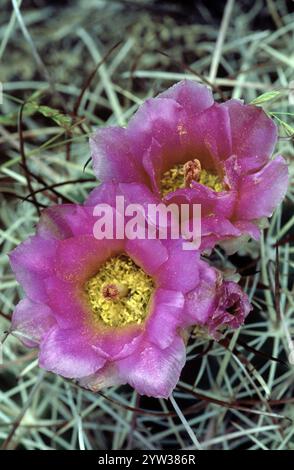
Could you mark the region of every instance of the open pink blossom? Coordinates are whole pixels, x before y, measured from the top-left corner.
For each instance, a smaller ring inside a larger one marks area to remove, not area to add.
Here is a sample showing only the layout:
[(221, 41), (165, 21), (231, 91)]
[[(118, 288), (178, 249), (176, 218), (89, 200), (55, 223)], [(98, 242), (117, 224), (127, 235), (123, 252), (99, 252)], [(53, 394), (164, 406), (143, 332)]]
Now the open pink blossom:
[(181, 240), (137, 239), (96, 239), (92, 233), (96, 219), (93, 215), (93, 207), (101, 203), (109, 204), (114, 207), (115, 196), (123, 195), (127, 203), (154, 202), (154, 196), (143, 184), (117, 184), (108, 183), (94, 190), (83, 206), (73, 204), (56, 206), (43, 211), (36, 234), (19, 245), (10, 255), (10, 261), (18, 281), (24, 289), (26, 296), (16, 307), (12, 321), (12, 331), (29, 347), (39, 347), (39, 365), (45, 369), (77, 381), (83, 386), (95, 391), (108, 386), (128, 383), (141, 394), (158, 397), (168, 397), (176, 385), (185, 362), (185, 341), (187, 329), (197, 324), (205, 328), (215, 337), (224, 326), (235, 328), (242, 324), (250, 309), (247, 297), (238, 285), (223, 280), (220, 273), (203, 261), (197, 251), (183, 251)]
[(273, 211), (282, 200), (287, 190), (288, 174), (286, 162), (281, 156), (271, 159), (277, 140), (277, 131), (276, 126), (260, 107), (245, 104), (241, 101), (233, 99), (221, 104), (214, 102), (211, 91), (206, 87), (184, 79), (154, 99), (148, 99), (139, 109), (130, 121), (127, 128), (111, 127), (97, 130), (90, 142), (94, 171), (99, 181), (138, 182), (146, 184), (167, 203), (177, 203), (202, 204), (202, 248), (209, 248), (220, 242), (237, 238), (258, 238), (260, 221), (272, 215)]

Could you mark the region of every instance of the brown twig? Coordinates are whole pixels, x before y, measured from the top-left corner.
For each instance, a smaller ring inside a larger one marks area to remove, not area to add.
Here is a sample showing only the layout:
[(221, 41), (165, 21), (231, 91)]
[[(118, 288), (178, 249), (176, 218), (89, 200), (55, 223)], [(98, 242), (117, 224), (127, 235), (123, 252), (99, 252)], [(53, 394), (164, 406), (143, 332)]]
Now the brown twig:
[[(32, 192), (33, 194), (33, 188), (31, 182), (27, 164), (26, 159), (24, 143), (23, 135), (22, 122), (23, 111), (26, 103), (25, 101), (21, 106), (19, 111), (18, 118), (18, 124), (19, 142), (20, 152), (22, 164), (24, 171), (27, 183), (28, 188), (31, 194)], [(38, 214), (40, 217), (40, 210), (34, 194), (32, 198), (33, 204), (34, 204)]]

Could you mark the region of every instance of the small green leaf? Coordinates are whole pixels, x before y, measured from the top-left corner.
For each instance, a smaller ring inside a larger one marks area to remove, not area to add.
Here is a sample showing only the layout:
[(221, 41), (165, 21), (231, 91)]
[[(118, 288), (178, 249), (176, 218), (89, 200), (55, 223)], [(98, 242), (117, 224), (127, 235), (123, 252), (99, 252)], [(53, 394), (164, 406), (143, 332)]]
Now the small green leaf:
[(250, 104), (257, 105), (259, 105), (271, 100), (275, 99), (276, 97), (281, 95), (281, 93), (282, 92), (273, 90), (262, 94), (250, 102)]
[(284, 130), (287, 135), (290, 136), (290, 137), (294, 135), (294, 127), (293, 127), (289, 124), (278, 117), (275, 113), (271, 113), (271, 117), (272, 116), (277, 120), (279, 124)]
[(58, 110), (58, 109), (53, 108), (43, 105), (41, 105), (34, 101), (28, 101), (25, 106), (25, 112), (31, 113), (38, 112), (42, 114), (44, 116), (49, 118), (53, 120), (57, 125), (66, 129), (70, 128), (72, 122), (70, 116), (66, 115)]

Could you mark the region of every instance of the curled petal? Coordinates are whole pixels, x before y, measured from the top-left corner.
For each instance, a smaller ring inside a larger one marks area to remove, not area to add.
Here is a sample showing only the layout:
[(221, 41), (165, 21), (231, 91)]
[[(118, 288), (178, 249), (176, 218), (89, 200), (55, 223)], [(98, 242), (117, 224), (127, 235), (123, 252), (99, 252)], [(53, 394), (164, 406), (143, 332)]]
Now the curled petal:
[(274, 209), (282, 200), (286, 194), (288, 183), (288, 172), (287, 165), (283, 157), (278, 156), (259, 171), (253, 174), (245, 175), (240, 182), (238, 202), (234, 216), (237, 219), (249, 220), (256, 219), (263, 217), (268, 217), (272, 215)]
[(211, 317), (208, 319), (207, 324), (210, 333), (217, 339), (219, 331), (227, 327), (235, 329), (241, 326), (249, 313), (252, 309), (248, 297), (242, 290), (239, 285), (234, 282), (226, 281), (221, 286), (219, 293), (219, 305), (214, 311)]
[(207, 266), (203, 262), (200, 274), (200, 282), (197, 288), (187, 294), (185, 308), (186, 313), (196, 325), (200, 325), (206, 328), (212, 337), (218, 339), (221, 331), (225, 328), (237, 328), (243, 323), (251, 308), (247, 295), (242, 290), (239, 285), (231, 281), (223, 281), (221, 274), (216, 270)]

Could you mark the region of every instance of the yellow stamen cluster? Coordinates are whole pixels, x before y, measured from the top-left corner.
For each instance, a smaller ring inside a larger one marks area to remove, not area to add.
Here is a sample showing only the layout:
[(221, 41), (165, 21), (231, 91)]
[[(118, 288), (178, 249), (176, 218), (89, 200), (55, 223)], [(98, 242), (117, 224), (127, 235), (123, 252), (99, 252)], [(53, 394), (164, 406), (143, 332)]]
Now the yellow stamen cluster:
[(199, 178), (198, 183), (199, 183), (208, 187), (212, 189), (217, 192), (219, 192), (223, 190), (223, 186), (222, 182), (220, 178), (217, 174), (207, 171), (204, 169), (202, 169)]
[(165, 196), (169, 193), (178, 189), (181, 189), (185, 188), (184, 173), (184, 166), (181, 164), (177, 164), (168, 170), (164, 173), (161, 179), (161, 192), (162, 196)]
[[(107, 260), (97, 273), (85, 283), (86, 298), (94, 315), (94, 320), (112, 327), (119, 327), (134, 324), (141, 324), (147, 316), (149, 302), (154, 289), (154, 285), (153, 280), (126, 255), (122, 254), (111, 258)], [(116, 291), (124, 294), (123, 295), (113, 296), (108, 294)]]
[[(170, 192), (187, 187), (185, 179), (185, 175), (186, 171), (185, 165), (181, 164), (177, 164), (170, 169), (164, 173), (161, 179), (161, 192), (162, 196), (166, 196)], [(221, 179), (218, 174), (201, 168), (197, 174), (197, 178), (195, 181), (208, 187), (214, 190), (214, 191), (219, 192), (223, 190), (223, 185)]]

